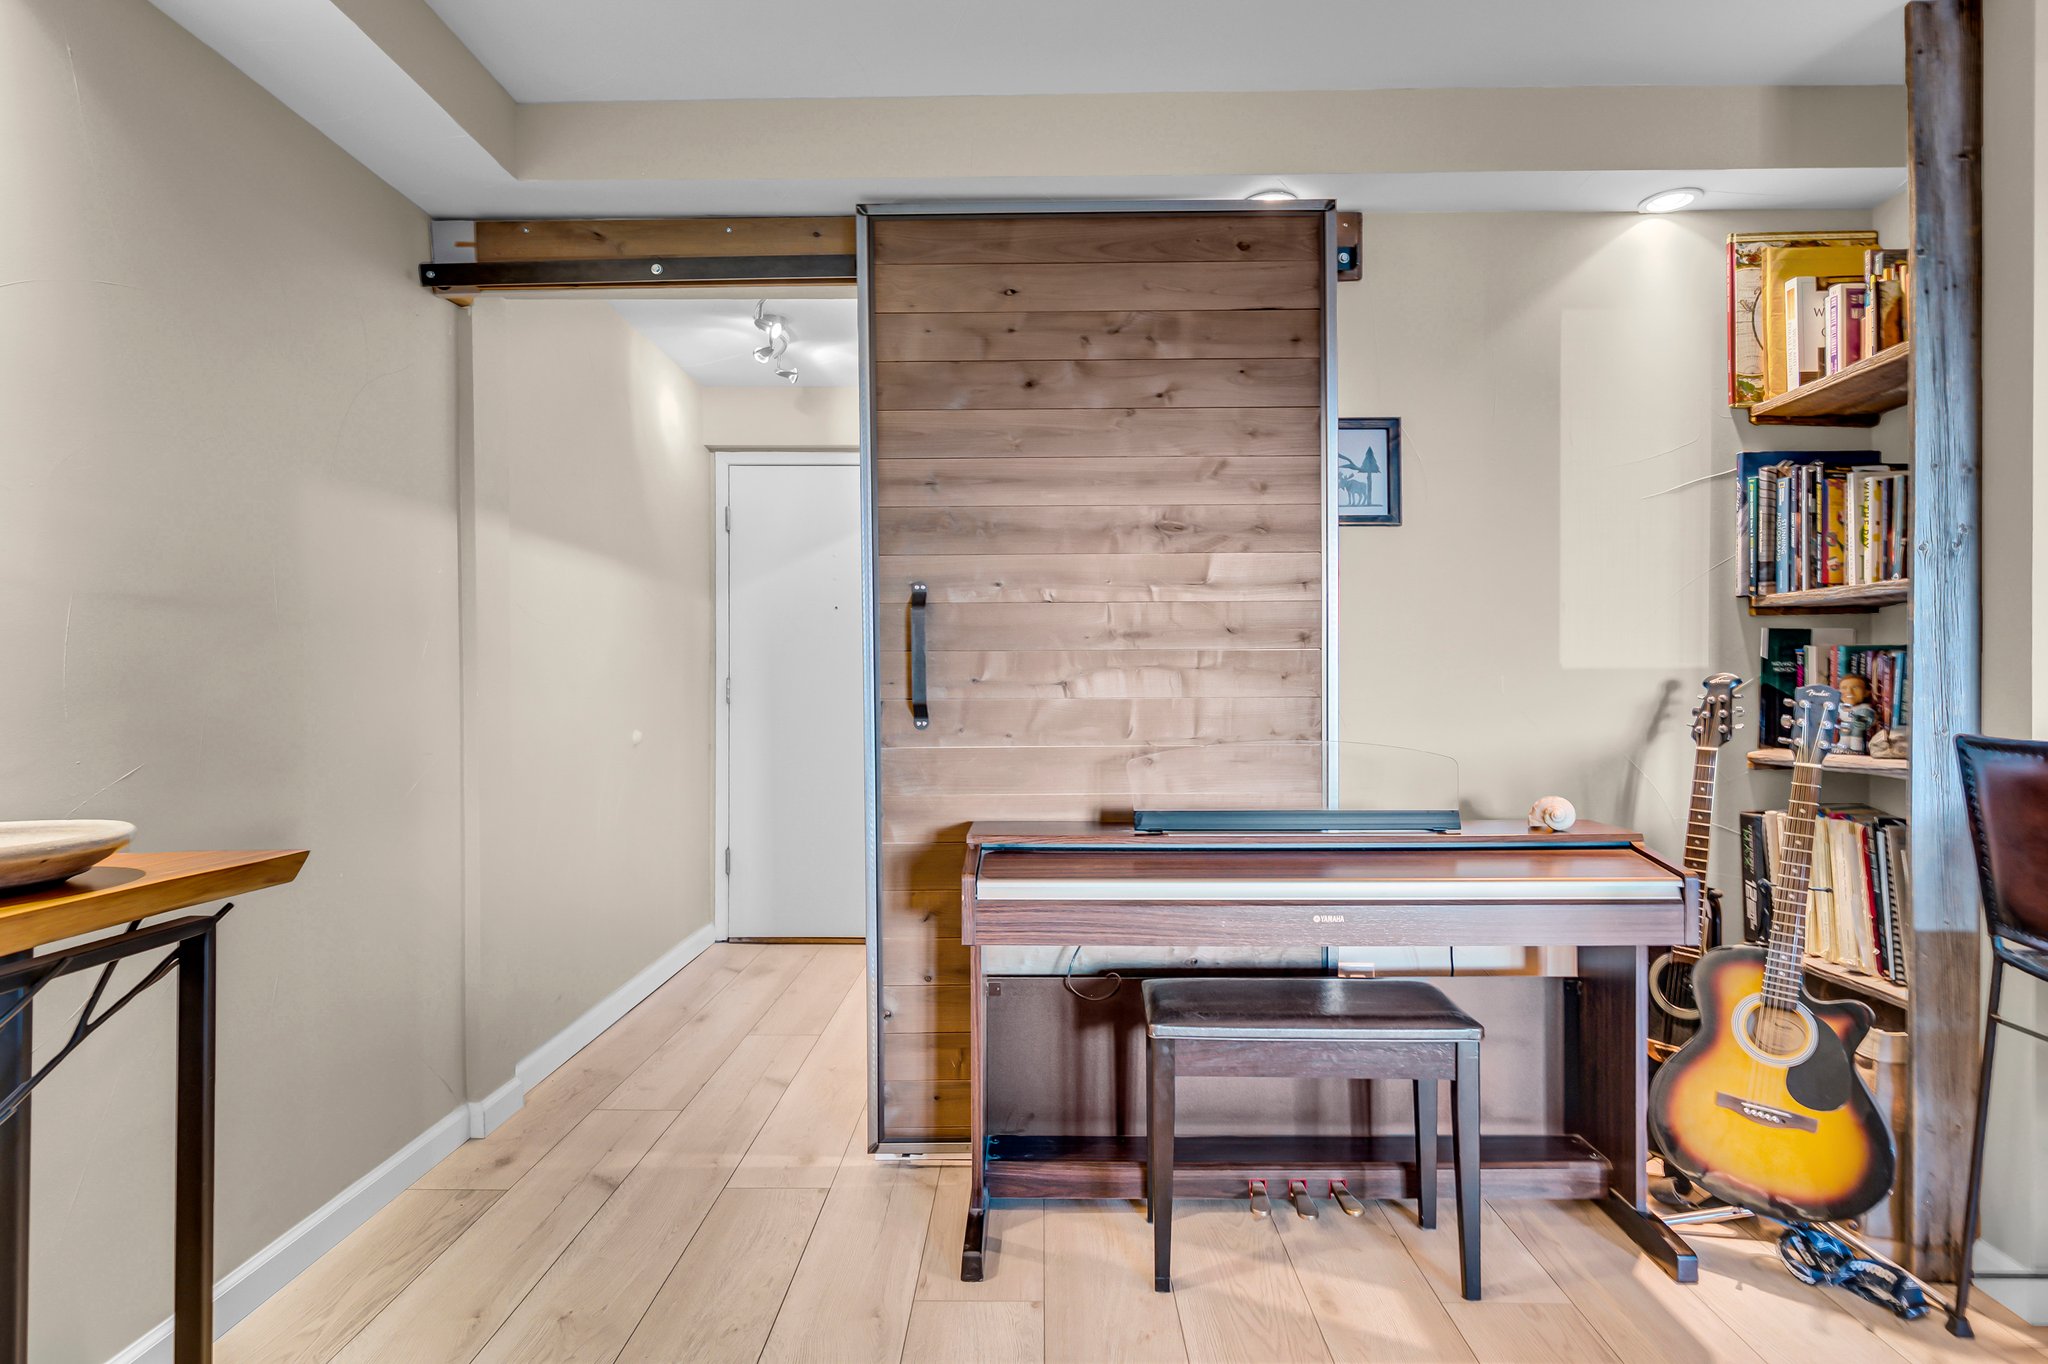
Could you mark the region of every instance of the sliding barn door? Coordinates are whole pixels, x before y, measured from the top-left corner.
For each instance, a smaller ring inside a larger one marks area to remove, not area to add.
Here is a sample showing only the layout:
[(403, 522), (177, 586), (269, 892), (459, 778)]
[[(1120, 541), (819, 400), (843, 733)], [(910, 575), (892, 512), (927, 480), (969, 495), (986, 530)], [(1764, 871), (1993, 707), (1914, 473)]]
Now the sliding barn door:
[[(1145, 804), (1316, 804), (1323, 784), (1315, 746), (1325, 729), (1325, 504), (1328, 218), (1323, 208), (1261, 211), (1054, 212), (967, 216), (863, 214), (877, 715), (876, 1134), (887, 1143), (967, 1139), (969, 1001), (959, 919), (964, 831), (977, 819), (1097, 818)], [(928, 728), (914, 725), (909, 693), (912, 584), (927, 585)]]

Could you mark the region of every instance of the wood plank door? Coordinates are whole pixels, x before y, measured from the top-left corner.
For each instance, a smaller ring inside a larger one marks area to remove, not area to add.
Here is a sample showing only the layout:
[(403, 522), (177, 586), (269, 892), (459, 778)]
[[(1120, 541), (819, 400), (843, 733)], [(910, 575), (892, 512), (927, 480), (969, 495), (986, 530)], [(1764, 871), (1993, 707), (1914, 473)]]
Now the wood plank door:
[[(884, 1143), (967, 1139), (968, 959), (958, 937), (964, 832), (978, 818), (1092, 818), (1164, 799), (1186, 804), (1317, 802), (1326, 695), (1327, 302), (1331, 215), (1322, 207), (1273, 210), (1031, 213), (981, 216), (866, 214), (867, 446), (872, 507), (878, 764), (877, 1133)], [(909, 702), (910, 585), (926, 584), (930, 726), (915, 727)]]

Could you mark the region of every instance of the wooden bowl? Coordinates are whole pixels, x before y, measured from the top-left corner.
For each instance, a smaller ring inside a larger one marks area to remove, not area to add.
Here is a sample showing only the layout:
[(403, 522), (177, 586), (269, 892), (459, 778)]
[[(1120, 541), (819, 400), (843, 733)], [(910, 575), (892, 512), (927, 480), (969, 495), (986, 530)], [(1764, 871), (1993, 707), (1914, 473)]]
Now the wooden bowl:
[(64, 880), (90, 868), (127, 845), (136, 831), (131, 823), (111, 820), (0, 821), (0, 892)]

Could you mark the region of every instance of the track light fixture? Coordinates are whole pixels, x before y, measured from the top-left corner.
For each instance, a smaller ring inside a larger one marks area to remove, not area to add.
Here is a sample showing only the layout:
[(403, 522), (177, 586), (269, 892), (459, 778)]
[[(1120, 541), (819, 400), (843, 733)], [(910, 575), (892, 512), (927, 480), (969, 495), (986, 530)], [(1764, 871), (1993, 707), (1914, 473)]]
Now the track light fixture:
[(766, 335), (768, 343), (752, 351), (753, 358), (760, 363), (776, 365), (775, 376), (793, 384), (799, 381), (794, 363), (784, 359), (791, 340), (787, 320), (781, 316), (766, 313), (764, 299), (758, 302), (753, 322), (755, 327)]

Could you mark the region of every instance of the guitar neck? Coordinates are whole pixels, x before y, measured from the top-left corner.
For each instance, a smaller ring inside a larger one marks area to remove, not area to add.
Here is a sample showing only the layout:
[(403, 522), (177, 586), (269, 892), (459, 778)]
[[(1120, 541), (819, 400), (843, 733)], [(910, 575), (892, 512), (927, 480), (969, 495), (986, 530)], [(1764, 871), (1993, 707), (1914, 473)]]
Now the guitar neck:
[[(1697, 746), (1691, 787), (1685, 844), (1682, 866), (1687, 875), (1698, 878), (1704, 884), (1708, 868), (1712, 827), (1711, 823), (1718, 747), (1704, 738)], [(1702, 894), (1700, 908), (1700, 947), (1692, 949), (1684, 948), (1675, 949), (1675, 955), (1694, 957), (1710, 945), (1710, 915), (1706, 897)]]
[(1803, 974), (1816, 817), (1821, 776), (1820, 764), (1818, 760), (1795, 763), (1783, 842), (1782, 863), (1774, 880), (1772, 924), (1767, 951), (1766, 994), (1786, 1004), (1796, 1002)]

